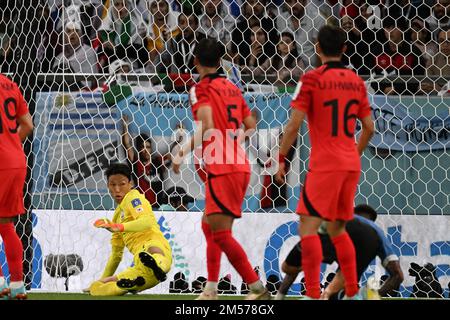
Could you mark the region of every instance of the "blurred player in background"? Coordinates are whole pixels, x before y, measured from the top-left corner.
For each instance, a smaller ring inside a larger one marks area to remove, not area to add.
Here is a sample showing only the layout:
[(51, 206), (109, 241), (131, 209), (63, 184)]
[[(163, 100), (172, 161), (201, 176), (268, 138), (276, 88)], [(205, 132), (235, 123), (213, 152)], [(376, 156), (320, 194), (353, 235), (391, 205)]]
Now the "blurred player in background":
[[(172, 254), (170, 245), (162, 233), (156, 220), (150, 204), (143, 194), (133, 189), (131, 169), (125, 164), (113, 164), (107, 169), (106, 174), (109, 190), (117, 205), (112, 222), (105, 218), (95, 221), (94, 226), (106, 229), (112, 233), (111, 243), (112, 251), (110, 257), (100, 280), (93, 282), (87, 290), (93, 296), (114, 296), (123, 295), (129, 292), (139, 292), (153, 287), (159, 283), (166, 280), (166, 274), (170, 271), (172, 262)], [(122, 259), (125, 246), (134, 256), (134, 265), (115, 275), (114, 274)]]
[(6, 258), (10, 275), (10, 283), (8, 287), (0, 265), (0, 299), (27, 299), (23, 279), (23, 247), (14, 227), (13, 218), (25, 212), (23, 191), (27, 169), (26, 158), (23, 149), (22, 143), (31, 133), (33, 129), (33, 122), (26, 103), (17, 85), (5, 76), (0, 75), (0, 152), (1, 156), (0, 165), (0, 216), (0, 235), (4, 243)]
[[(300, 216), (299, 232), (301, 239), (301, 247), (303, 255), (302, 266), (305, 276), (306, 296), (313, 299), (320, 299), (320, 264), (322, 260), (322, 247), (317, 231), (323, 219), (329, 221), (327, 229), (337, 253), (337, 257), (345, 282), (345, 290), (347, 298), (354, 297), (358, 292), (355, 252), (353, 244), (345, 229), (346, 221), (353, 219), (353, 204), (361, 169), (360, 157), (373, 134), (374, 130), (365, 84), (353, 71), (345, 68), (341, 61), (342, 54), (345, 50), (346, 33), (341, 29), (331, 26), (323, 26), (319, 31), (316, 50), (323, 64), (322, 66), (303, 75), (291, 102), (292, 112), (284, 133), (284, 137), (280, 147), (280, 161), (276, 179), (283, 183), (285, 174), (284, 160), (290, 148), (297, 137), (300, 126), (307, 114), (311, 144), (309, 169), (303, 185), (301, 198), (296, 211)], [(362, 131), (358, 144), (355, 144), (355, 135), (356, 119), (361, 119)]]
[[(373, 260), (378, 256), (383, 266), (390, 275), (378, 292), (380, 296), (385, 297), (390, 295), (394, 295), (394, 290), (398, 291), (404, 277), (400, 265), (398, 256), (394, 252), (391, 242), (387, 239), (382, 229), (374, 223), (376, 219), (377, 215), (376, 211), (368, 205), (359, 205), (354, 208), (355, 218), (346, 224), (346, 229), (355, 247), (357, 271), (357, 278), (360, 280), (362, 275)], [(302, 255), (300, 242), (295, 245), (286, 258), (282, 265), (282, 270), (286, 275), (278, 291), (276, 298), (278, 300), (282, 300), (297, 276), (302, 270), (301, 265)], [(327, 222), (323, 222), (319, 230), (319, 235), (323, 251), (323, 263), (331, 264), (337, 260), (335, 250), (329, 236), (326, 231), (326, 226)], [(342, 273), (339, 269), (331, 282), (322, 293), (321, 298), (326, 300), (336, 298), (338, 294), (344, 289), (344, 281)], [(369, 291), (361, 290), (361, 298), (366, 299), (370, 299), (367, 294)]]
[(197, 146), (202, 144), (204, 167), (206, 173), (205, 192), (205, 213), (202, 220), (202, 227), (207, 243), (207, 260), (208, 280), (204, 290), (198, 299), (207, 300), (218, 299), (217, 294), (220, 266), (221, 254), (223, 251), (235, 269), (241, 276), (244, 282), (248, 283), (250, 291), (246, 298), (250, 300), (267, 299), (271, 296), (253, 269), (244, 250), (232, 234), (232, 228), (234, 220), (241, 217), (241, 210), (250, 178), (250, 166), (248, 160), (239, 140), (239, 132), (243, 123), (246, 130), (255, 129), (257, 124), (239, 89), (224, 77), (218, 74), (220, 60), (224, 50), (216, 40), (203, 38), (195, 48), (195, 64), (200, 77), (200, 82), (190, 89), (190, 100), (195, 121), (198, 121), (198, 128), (189, 142), (182, 147), (173, 159), (173, 169), (177, 173), (183, 158)]
[(129, 118), (125, 114), (123, 117), (123, 132), (122, 136), (123, 146), (125, 150), (129, 164), (132, 169), (133, 179), (138, 190), (145, 195), (145, 198), (149, 201), (153, 208), (157, 209), (161, 205), (164, 194), (163, 189), (163, 179), (165, 168), (163, 164), (164, 159), (159, 155), (154, 155), (151, 138), (147, 134), (141, 133), (135, 139), (135, 148), (133, 147), (128, 127), (129, 127)]

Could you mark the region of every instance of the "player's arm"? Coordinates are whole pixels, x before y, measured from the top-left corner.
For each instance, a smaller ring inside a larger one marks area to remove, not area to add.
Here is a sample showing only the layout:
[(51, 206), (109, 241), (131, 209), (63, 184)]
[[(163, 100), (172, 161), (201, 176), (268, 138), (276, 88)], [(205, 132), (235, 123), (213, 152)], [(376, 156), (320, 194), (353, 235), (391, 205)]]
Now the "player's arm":
[(22, 142), (31, 134), (34, 128), (32, 118), (29, 112), (25, 113), (27, 114), (21, 116), (17, 118), (17, 121), (19, 125), (18, 130), (18, 134)]
[[(250, 142), (250, 141), (256, 132), (257, 123), (256, 118), (252, 115), (251, 111), (246, 102), (243, 96), (242, 98), (242, 122), (244, 126), (244, 127), (243, 131), (241, 128), (237, 128), (238, 138), (238, 144), (240, 144), (244, 141), (246, 142)], [(254, 150), (250, 147), (250, 151)], [(257, 153), (255, 156), (257, 157)]]
[(111, 253), (102, 275), (101, 278), (102, 279), (112, 276), (115, 272), (122, 259), (125, 244), (124, 244), (122, 236), (117, 233), (112, 235), (111, 242)]
[(197, 146), (201, 145), (205, 134), (209, 130), (214, 128), (213, 114), (211, 106), (207, 104), (204, 104), (197, 109), (197, 117), (199, 125), (196, 129), (193, 136), (189, 139), (188, 143), (184, 144), (180, 149), (176, 155), (173, 160), (173, 169), (175, 173), (179, 173), (179, 168), (185, 156), (191, 153)]
[[(285, 274), (285, 276), (282, 281), (276, 295), (275, 300), (284, 300), (284, 298), (287, 294), (290, 288), (300, 272), (302, 271), (302, 269), (299, 265), (299, 267), (289, 265), (287, 261), (282, 262), (282, 270)], [(300, 264), (300, 260), (299, 258), (299, 262)]]
[(345, 285), (344, 278), (342, 274), (341, 270), (338, 270), (332, 280), (323, 292), (321, 296), (321, 299), (326, 300), (331, 299), (329, 298), (340, 291), (345, 288)]
[(385, 267), (387, 271), (389, 274), (389, 278), (385, 281), (383, 285), (379, 290), (379, 292), (380, 296), (384, 297), (388, 296), (390, 292), (394, 290), (398, 291), (401, 283), (403, 282), (404, 278), (403, 273), (401, 269), (400, 264), (398, 260), (392, 260), (394, 261), (389, 261)]
[[(138, 199), (133, 199), (128, 208), (124, 209), (127, 216), (131, 216), (133, 220), (123, 223), (116, 223), (107, 221), (103, 223), (99, 223), (102, 219), (96, 221), (95, 226), (99, 228), (103, 228), (113, 233), (118, 232), (140, 232), (151, 229), (152, 225), (152, 220), (150, 215), (154, 215), (150, 205), (144, 204)], [(136, 205), (132, 205), (133, 201), (138, 201)]]
[(375, 131), (374, 124), (372, 120), (371, 114), (371, 110), (367, 94), (366, 86), (362, 84), (361, 89), (361, 97), (358, 115), (356, 116), (360, 119), (362, 127), (362, 131), (357, 144), (357, 149), (359, 154), (362, 155), (363, 151), (367, 146)]
[(298, 109), (292, 109), (292, 113), (287, 125), (286, 126), (283, 135), (283, 137), (279, 152), (280, 153), (279, 166), (278, 171), (275, 176), (275, 178), (280, 184), (284, 183), (285, 169), (284, 159), (288, 153), (294, 142), (297, 138), (298, 132), (305, 117), (306, 113)]
[(275, 300), (284, 300), (284, 298), (287, 294), (289, 290), (296, 278), (298, 274), (299, 273), (295, 274), (286, 274), (282, 281), (275, 297)]
[(31, 134), (34, 128), (33, 121), (31, 116), (29, 112), (28, 106), (18, 86), (14, 82), (14, 86), (16, 94), (15, 98), (16, 104), (16, 119), (18, 126), (17, 132), (22, 142)]
[(243, 121), (245, 132), (244, 136), (246, 141), (256, 132), (256, 127), (257, 125), (255, 117), (252, 115), (250, 114), (244, 118)]
[(130, 162), (134, 162), (134, 151), (131, 142), (131, 140), (128, 128), (128, 118), (125, 114), (122, 119), (123, 125), (122, 142), (127, 155), (127, 157)]
[(361, 156), (364, 150), (367, 146), (375, 131), (374, 124), (370, 115), (361, 119), (362, 129), (362, 130), (357, 146), (357, 150)]

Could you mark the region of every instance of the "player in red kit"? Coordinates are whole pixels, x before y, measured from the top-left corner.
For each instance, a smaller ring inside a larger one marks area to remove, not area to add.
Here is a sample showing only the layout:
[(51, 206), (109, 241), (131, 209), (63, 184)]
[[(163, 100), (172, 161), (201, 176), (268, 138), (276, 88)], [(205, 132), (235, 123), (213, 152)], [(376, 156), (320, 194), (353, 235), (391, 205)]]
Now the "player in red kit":
[[(300, 216), (299, 232), (301, 239), (301, 248), (304, 255), (302, 265), (305, 276), (306, 296), (317, 300), (321, 295), (320, 286), (320, 264), (322, 260), (322, 252), (321, 243), (317, 231), (323, 219), (331, 222), (328, 225), (328, 233), (336, 250), (338, 262), (345, 280), (345, 291), (347, 298), (356, 297), (358, 290), (355, 251), (353, 244), (345, 229), (346, 222), (353, 218), (354, 199), (361, 170), (360, 156), (374, 133), (374, 127), (364, 81), (341, 63), (341, 57), (345, 49), (346, 34), (342, 29), (331, 26), (324, 26), (319, 31), (316, 50), (324, 65), (303, 75), (291, 102), (292, 112), (284, 133), (284, 138), (280, 146), (279, 169), (276, 175), (278, 181), (284, 181), (284, 158), (298, 134), (299, 128), (307, 115), (311, 145), (311, 151), (309, 161), (309, 170), (304, 181), (300, 200), (296, 211)], [(354, 135), (357, 118), (362, 122), (362, 132), (356, 145)]]
[(25, 212), (23, 201), (23, 190), (26, 174), (26, 161), (22, 143), (33, 130), (33, 122), (26, 103), (17, 85), (12, 81), (6, 77), (0, 74), (0, 152), (1, 156), (0, 167), (0, 235), (3, 241), (5, 248), (5, 253), (10, 275), (10, 283), (8, 287), (0, 266), (0, 299), (26, 299), (26, 294), (23, 281), (23, 268), (22, 264), (23, 254), (23, 249), (22, 244), (15, 230), (13, 223), (13, 218)]
[(250, 288), (250, 292), (246, 299), (251, 300), (270, 298), (270, 294), (260, 281), (258, 276), (252, 267), (244, 250), (232, 235), (232, 226), (235, 219), (241, 217), (241, 209), (250, 178), (250, 166), (245, 153), (240, 144), (241, 127), (243, 123), (246, 130), (255, 130), (256, 122), (239, 89), (224, 77), (217, 73), (223, 51), (217, 41), (212, 39), (202, 39), (195, 49), (195, 64), (201, 80), (190, 90), (190, 100), (192, 107), (193, 115), (198, 127), (194, 135), (188, 143), (182, 147), (173, 161), (173, 169), (177, 173), (183, 157), (192, 151), (197, 145), (202, 144), (202, 157), (206, 173), (205, 192), (205, 211), (202, 221), (202, 228), (205, 235), (207, 246), (207, 260), (208, 280), (203, 292), (197, 299), (202, 300), (208, 300), (217, 299), (217, 289), (220, 267), (221, 253), (224, 252), (230, 262)]

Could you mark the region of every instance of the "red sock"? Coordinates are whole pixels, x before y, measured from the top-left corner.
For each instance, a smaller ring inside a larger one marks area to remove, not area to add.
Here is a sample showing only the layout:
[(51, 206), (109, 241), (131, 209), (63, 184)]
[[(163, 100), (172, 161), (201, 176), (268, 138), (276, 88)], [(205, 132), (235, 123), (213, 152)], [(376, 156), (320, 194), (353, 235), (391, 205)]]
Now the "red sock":
[(352, 241), (347, 232), (345, 232), (338, 236), (331, 239), (334, 246), (335, 246), (338, 262), (344, 278), (345, 282), (345, 294), (349, 297), (354, 296), (359, 290), (358, 286), (356, 264), (356, 256), (354, 246)]
[(3, 275), (1, 264), (0, 266), (0, 277), (4, 277), (4, 273)]
[(204, 233), (206, 240), (206, 249), (207, 263), (208, 281), (214, 282), (218, 282), (219, 280), (220, 264), (222, 251), (218, 244), (214, 242), (213, 235), (211, 230), (209, 224), (202, 222), (202, 229)]
[(22, 265), (23, 257), (23, 249), (22, 244), (15, 230), (13, 223), (8, 223), (6, 224), (0, 224), (0, 234), (4, 243), (6, 257), (10, 275), (10, 281), (23, 281), (23, 269)]
[(230, 262), (246, 283), (249, 284), (253, 283), (259, 280), (259, 277), (254, 270), (251, 265), (245, 252), (241, 246), (234, 238), (232, 235), (231, 230), (221, 230), (219, 231), (213, 232), (213, 236), (214, 240), (220, 247), (227, 257)]
[(309, 235), (301, 237), (302, 263), (302, 268), (304, 272), (306, 291), (307, 296), (315, 299), (319, 299), (321, 294), (320, 283), (320, 270), (321, 262), (323, 258), (321, 241), (319, 237), (316, 233), (315, 235)]

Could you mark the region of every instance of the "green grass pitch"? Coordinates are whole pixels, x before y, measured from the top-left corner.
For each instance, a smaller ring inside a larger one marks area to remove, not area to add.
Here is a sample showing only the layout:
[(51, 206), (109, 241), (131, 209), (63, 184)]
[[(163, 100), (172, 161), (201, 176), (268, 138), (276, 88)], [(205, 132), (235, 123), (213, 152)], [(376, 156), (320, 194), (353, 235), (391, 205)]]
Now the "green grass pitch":
[[(128, 294), (124, 296), (112, 297), (95, 297), (88, 294), (80, 293), (46, 293), (28, 292), (28, 300), (193, 300), (199, 295), (179, 294), (135, 294)], [(219, 300), (243, 300), (245, 296), (237, 295), (227, 295), (223, 296), (220, 296)], [(298, 297), (287, 297), (288, 300), (298, 300)]]
[[(82, 293), (60, 293), (52, 292), (54, 293), (40, 292), (28, 292), (28, 299), (31, 300), (193, 300), (199, 295), (187, 294), (128, 294), (124, 296), (110, 297), (95, 297), (88, 294)], [(218, 300), (243, 300), (245, 296), (239, 295), (221, 295)], [(386, 299), (382, 298), (382, 300), (408, 300), (414, 298), (388, 298)], [(292, 296), (288, 296), (285, 300), (301, 300), (301, 297)]]

